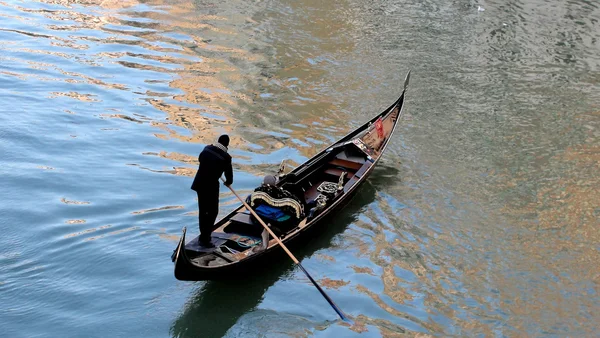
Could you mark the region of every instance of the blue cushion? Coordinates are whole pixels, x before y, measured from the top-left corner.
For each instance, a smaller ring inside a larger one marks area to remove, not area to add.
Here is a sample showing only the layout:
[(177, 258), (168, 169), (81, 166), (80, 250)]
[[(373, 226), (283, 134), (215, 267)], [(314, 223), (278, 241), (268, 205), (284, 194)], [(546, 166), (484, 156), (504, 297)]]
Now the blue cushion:
[(263, 216), (272, 220), (277, 220), (286, 216), (287, 216), (283, 211), (278, 208), (267, 205), (262, 204), (255, 208), (256, 213), (260, 216)]

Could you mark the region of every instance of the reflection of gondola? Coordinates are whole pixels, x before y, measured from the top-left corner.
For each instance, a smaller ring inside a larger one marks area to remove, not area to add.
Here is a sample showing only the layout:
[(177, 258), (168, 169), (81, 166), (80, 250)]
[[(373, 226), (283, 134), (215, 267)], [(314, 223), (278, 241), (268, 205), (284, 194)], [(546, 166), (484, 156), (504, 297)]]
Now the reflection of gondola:
[[(320, 221), (327, 216), (336, 213), (350, 198), (371, 173), (387, 146), (402, 112), (409, 75), (407, 75), (402, 93), (399, 99), (387, 109), (337, 142), (322, 151), (277, 181), (262, 186), (249, 197), (249, 203), (270, 225), (286, 246), (306, 239), (308, 234), (324, 224)], [(225, 279), (249, 271), (264, 262), (266, 257), (283, 251), (275, 239), (270, 240), (261, 227), (242, 205), (219, 221), (216, 226), (211, 238), (216, 248), (205, 248), (198, 245), (198, 239), (185, 243), (186, 228), (171, 258), (175, 264), (175, 278), (182, 280), (204, 280)]]
[[(186, 304), (184, 309), (177, 319), (171, 325), (171, 335), (175, 337), (223, 337), (228, 330), (237, 322), (240, 317), (251, 311), (261, 302), (266, 290), (274, 284), (283, 276), (293, 271), (294, 265), (286, 256), (278, 255), (270, 264), (255, 269), (252, 274), (241, 275), (232, 280), (208, 281), (193, 294)], [(318, 236), (313, 237), (307, 242), (297, 242), (294, 251), (298, 259), (308, 256), (321, 249), (329, 247), (333, 238), (342, 231), (358, 217), (362, 208), (374, 200), (378, 184), (365, 183), (345, 209), (338, 213), (335, 218), (329, 217), (324, 221), (328, 224)]]

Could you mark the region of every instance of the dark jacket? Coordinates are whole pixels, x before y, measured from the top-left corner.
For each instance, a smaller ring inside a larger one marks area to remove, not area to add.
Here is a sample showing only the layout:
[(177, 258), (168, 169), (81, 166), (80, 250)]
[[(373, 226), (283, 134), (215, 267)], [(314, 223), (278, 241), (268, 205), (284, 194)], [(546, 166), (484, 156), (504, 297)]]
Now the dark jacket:
[(224, 172), (227, 186), (233, 182), (232, 158), (228, 153), (213, 145), (207, 145), (200, 154), (198, 158), (200, 164), (197, 172), (191, 187), (191, 189), (200, 192), (205, 192), (209, 195), (213, 195), (216, 193), (218, 199), (219, 185), (219, 179)]

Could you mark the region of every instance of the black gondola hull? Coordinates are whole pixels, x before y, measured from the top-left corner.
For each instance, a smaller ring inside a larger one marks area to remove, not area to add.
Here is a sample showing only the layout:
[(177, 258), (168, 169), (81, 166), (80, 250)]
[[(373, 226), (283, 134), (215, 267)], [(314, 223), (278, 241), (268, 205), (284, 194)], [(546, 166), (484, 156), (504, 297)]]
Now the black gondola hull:
[[(328, 156), (335, 153), (334, 149), (345, 149), (341, 147), (355, 147), (364, 153), (364, 161), (360, 165), (360, 169), (355, 169), (350, 178), (329, 205), (319, 214), (301, 227), (281, 239), (285, 246), (291, 249), (300, 244), (304, 243), (312, 236), (317, 236), (319, 231), (325, 229), (328, 218), (335, 214), (349, 202), (361, 186), (371, 174), (389, 143), (399, 120), (404, 106), (405, 96), (410, 74), (410, 71), (404, 83), (404, 89), (399, 99), (385, 110), (352, 132), (319, 153), (309, 160), (286, 175), (278, 184), (300, 184), (301, 178), (310, 176), (324, 169), (323, 162), (331, 160)], [(184, 227), (182, 236), (172, 256), (175, 277), (179, 280), (193, 281), (229, 279), (244, 274), (255, 274), (260, 269), (269, 265), (275, 259), (285, 255), (284, 250), (278, 245), (271, 245), (264, 251), (253, 253), (236, 261), (216, 266), (205, 266), (197, 264), (190, 259), (190, 255), (198, 255), (197, 251), (186, 249), (186, 231)], [(222, 218), (216, 225), (224, 227), (227, 221), (240, 211), (241, 207)], [(365, 145), (376, 144), (376, 148), (365, 147)], [(356, 140), (368, 141), (355, 143)]]

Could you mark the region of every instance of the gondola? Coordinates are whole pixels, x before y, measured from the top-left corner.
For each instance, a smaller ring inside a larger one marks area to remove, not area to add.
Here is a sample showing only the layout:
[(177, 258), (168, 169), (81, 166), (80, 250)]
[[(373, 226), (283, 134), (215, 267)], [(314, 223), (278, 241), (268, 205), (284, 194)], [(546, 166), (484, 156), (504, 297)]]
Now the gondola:
[(250, 214), (243, 204), (224, 217), (216, 223), (212, 235), (213, 248), (206, 248), (199, 245), (197, 237), (186, 243), (186, 227), (182, 231), (182, 235), (171, 257), (174, 264), (174, 275), (177, 280), (195, 281), (227, 279), (243, 273), (250, 273), (255, 268), (268, 261), (269, 257), (283, 253), (282, 248), (275, 239), (270, 237), (253, 215), (260, 213), (262, 219), (286, 246), (297, 244), (308, 238), (318, 228), (326, 225), (323, 219), (334, 214), (349, 201), (352, 196), (372, 172), (387, 146), (401, 116), (410, 76), (410, 71), (405, 78), (403, 90), (398, 100), (385, 110), (358, 128), (320, 152), (304, 163), (285, 175), (283, 161), (277, 174), (264, 182), (245, 201), (255, 212)]

